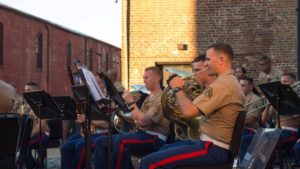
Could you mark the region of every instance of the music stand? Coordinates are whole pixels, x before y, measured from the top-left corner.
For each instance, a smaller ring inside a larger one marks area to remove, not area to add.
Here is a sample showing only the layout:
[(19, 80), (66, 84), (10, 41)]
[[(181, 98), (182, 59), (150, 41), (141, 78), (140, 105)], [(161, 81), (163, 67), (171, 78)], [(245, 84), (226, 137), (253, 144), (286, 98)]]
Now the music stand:
[[(298, 96), (291, 87), (291, 86), (280, 83), (282, 82), (277, 81), (275, 82), (267, 83), (259, 85), (259, 86), (261, 90), (265, 95), (267, 99), (270, 103), (275, 109), (278, 113), (280, 115), (290, 115), (299, 114), (300, 110), (300, 99)], [(280, 128), (280, 116), (278, 116), (278, 128)]]
[[(73, 95), (77, 102), (82, 103), (80, 104), (84, 105), (84, 101), (85, 103), (88, 97), (92, 97), (88, 92), (88, 88), (87, 90), (86, 86), (80, 85), (76, 86), (72, 86), (71, 88), (72, 88)], [(91, 108), (91, 120), (109, 120), (109, 118), (103, 112), (105, 107), (101, 110), (97, 103), (92, 99), (90, 104)], [(85, 106), (81, 106), (82, 108)]]
[[(280, 138), (280, 134), (282, 130), (280, 128), (280, 115), (290, 115), (299, 114), (300, 110), (300, 99), (298, 96), (289, 85), (282, 84), (281, 82), (277, 81), (275, 82), (267, 83), (259, 85), (259, 87), (270, 103), (278, 113), (278, 126), (277, 124), (278, 129), (272, 129), (274, 130), (272, 135), (270, 139), (270, 143), (266, 144), (270, 149), (271, 153), (272, 153), (276, 143), (277, 143), (279, 138)], [(247, 159), (247, 154), (246, 154), (244, 159), (245, 159), (246, 157), (246, 161), (245, 163), (250, 165), (258, 165), (259, 161), (256, 160), (252, 161), (248, 159), (248, 162)], [(252, 142), (258, 142), (259, 146), (263, 144), (264, 140), (259, 141), (256, 137), (257, 133), (253, 140), (250, 145), (249, 149), (251, 150), (251, 148)], [(260, 148), (255, 147), (257, 148), (253, 148), (254, 150), (254, 156), (256, 159), (255, 155), (258, 156), (260, 155), (255, 152), (260, 151)], [(268, 162), (269, 156), (266, 156), (268, 158), (263, 162)], [(281, 146), (279, 146), (279, 152), (281, 152)], [(242, 165), (244, 164), (244, 160), (243, 161)], [(266, 163), (262, 164), (266, 165)], [(279, 159), (282, 160), (282, 158)], [(260, 168), (262, 167), (261, 165)]]
[[(106, 87), (107, 93), (111, 100), (112, 98), (117, 105), (118, 105), (118, 109), (125, 113), (130, 113), (130, 111), (124, 100), (121, 96), (120, 94), (114, 86), (112, 82), (110, 80), (104, 73), (100, 72), (97, 72), (98, 76), (102, 79)], [(111, 130), (112, 126), (111, 121), (109, 121), (109, 125), (108, 142), (108, 169), (111, 169), (111, 163), (112, 159), (111, 154), (112, 138), (112, 134)], [(123, 121), (126, 123), (129, 123), (125, 121)], [(117, 109), (116, 111), (118, 111)]]
[[(87, 169), (91, 169), (91, 151), (90, 147), (91, 139), (90, 127), (91, 121), (91, 116), (92, 102), (96, 102), (96, 107), (105, 108), (105, 104), (110, 102), (109, 101), (108, 102), (104, 93), (101, 89), (94, 76), (92, 72), (87, 69), (78, 59), (75, 63), (74, 63), (78, 71), (78, 73), (86, 88), (86, 96), (87, 96), (86, 100), (82, 101), (86, 103), (85, 104), (86, 126), (87, 130), (85, 130), (86, 134), (85, 136), (86, 150), (86, 167)], [(105, 117), (105, 111), (100, 111)], [(110, 118), (108, 121), (110, 122)]]
[[(39, 119), (39, 124), (40, 132), (39, 130), (40, 138), (39, 145), (41, 150), (43, 149), (41, 141), (42, 140), (41, 129), (41, 120), (44, 119), (63, 119), (64, 116), (62, 110), (61, 112), (57, 105), (54, 101), (49, 94), (42, 90), (40, 90), (36, 91), (23, 93), (24, 98), (27, 102), (35, 114)], [(43, 169), (44, 167), (44, 165), (42, 159), (42, 151), (39, 151), (39, 157), (40, 167)]]
[(240, 169), (263, 169), (265, 168), (274, 149), (276, 145), (282, 131), (281, 129), (275, 129), (259, 128), (254, 136), (253, 140), (252, 140), (241, 164)]
[(75, 101), (69, 96), (56, 96), (52, 97), (54, 101), (58, 106), (58, 107), (62, 113), (63, 119), (64, 120), (73, 120), (77, 118), (76, 113), (76, 108)]

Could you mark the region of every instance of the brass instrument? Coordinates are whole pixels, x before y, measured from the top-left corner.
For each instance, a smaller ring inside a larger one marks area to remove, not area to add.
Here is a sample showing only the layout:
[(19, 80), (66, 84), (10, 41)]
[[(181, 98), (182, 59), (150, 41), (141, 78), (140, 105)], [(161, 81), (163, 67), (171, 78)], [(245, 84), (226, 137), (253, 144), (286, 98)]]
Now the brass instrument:
[[(265, 98), (265, 96), (261, 96), (261, 97), (255, 100), (253, 100), (253, 101), (246, 104), (243, 106), (245, 107), (260, 101), (263, 101)], [(300, 84), (300, 81), (295, 82), (293, 85), (290, 85), (292, 88), (295, 87)], [(270, 104), (271, 103), (266, 103), (266, 104), (256, 109), (255, 110), (258, 110)], [(256, 112), (254, 110), (253, 111), (250, 112)]]
[[(188, 139), (194, 140), (198, 138), (200, 133), (199, 131), (200, 129), (200, 122), (201, 117), (197, 117), (193, 119), (186, 119), (183, 115), (177, 103), (172, 91), (170, 87), (166, 87), (163, 92), (161, 100), (162, 104), (162, 109), (164, 114), (170, 121), (174, 122), (174, 128), (176, 137), (180, 139), (181, 140), (190, 140)], [(201, 94), (202, 94), (204, 90), (204, 86), (196, 80), (196, 79), (192, 77), (197, 74), (207, 70), (208, 69), (204, 69), (204, 70), (198, 72), (194, 74), (187, 76), (184, 78), (185, 82), (183, 89), (187, 97), (191, 100), (193, 100)]]
[[(120, 110), (119, 110), (112, 116), (112, 120), (114, 125), (114, 128), (120, 133), (124, 134), (128, 134), (133, 133), (137, 131), (138, 127), (136, 123), (132, 117), (132, 113), (130, 112), (123, 112)], [(143, 96), (139, 91), (132, 91), (131, 93), (135, 102), (137, 102), (138, 107), (141, 107), (141, 104), (143, 102), (146, 97), (147, 96)], [(140, 103), (138, 103), (138, 102), (142, 102)]]

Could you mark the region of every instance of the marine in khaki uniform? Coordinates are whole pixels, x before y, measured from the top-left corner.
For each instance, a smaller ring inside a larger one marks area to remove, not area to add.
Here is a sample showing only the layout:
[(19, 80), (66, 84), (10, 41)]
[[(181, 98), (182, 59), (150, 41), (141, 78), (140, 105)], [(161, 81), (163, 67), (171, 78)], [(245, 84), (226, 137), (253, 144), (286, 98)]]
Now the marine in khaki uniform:
[(248, 77), (243, 77), (239, 81), (246, 98), (245, 103), (246, 118), (245, 127), (246, 131), (248, 129), (254, 131), (252, 130), (256, 130), (259, 126), (259, 123), (263, 109), (263, 103), (261, 99), (255, 94), (253, 93), (253, 89), (254, 83), (253, 79)]
[[(280, 115), (280, 125), (282, 129), (283, 129), (279, 140), (280, 146), (285, 147), (292, 146), (297, 140), (297, 135), (300, 125), (300, 117), (297, 113), (297, 115)], [(290, 85), (292, 86), (296, 81), (296, 76), (292, 73), (286, 73), (282, 74), (281, 79), (280, 79), (282, 84)], [(262, 120), (261, 118), (262, 123), (266, 122), (268, 119), (277, 114), (277, 113), (273, 107), (269, 106), (267, 106), (263, 112), (262, 115)], [(243, 160), (243, 155), (245, 154), (248, 147), (253, 137), (252, 135), (252, 138), (247, 138), (250, 140), (247, 142), (243, 142), (244, 140), (242, 141), (241, 156)], [(295, 91), (299, 90), (296, 88), (294, 88)]]
[[(132, 109), (132, 116), (137, 125), (139, 130), (137, 132), (130, 134), (117, 134), (112, 137), (113, 142), (112, 161), (112, 168), (116, 169), (125, 168), (130, 168), (132, 165), (130, 157), (130, 153), (147, 154), (158, 150), (162, 146), (163, 146), (169, 133), (169, 121), (163, 116), (161, 104), (161, 94), (160, 81), (162, 77), (161, 71), (156, 67), (149, 67), (145, 69), (143, 78), (146, 87), (150, 92), (149, 96), (147, 97), (142, 106), (141, 109), (138, 108), (132, 96), (129, 91), (125, 91), (123, 95), (124, 100), (128, 103)], [(104, 169), (108, 168), (107, 151), (107, 137), (101, 137), (95, 141), (95, 169)]]
[(171, 148), (153, 153), (143, 158), (139, 169), (148, 169), (165, 168), (169, 169), (187, 165), (198, 166), (209, 166), (227, 163), (230, 157), (229, 148), (229, 144), (230, 144), (235, 122), (240, 111), (244, 109), (243, 105), (244, 103), (245, 97), (237, 80), (232, 71), (233, 50), (228, 44), (220, 43), (216, 43), (207, 48), (206, 55), (206, 60), (205, 65), (208, 69), (208, 74), (217, 74), (218, 78), (199, 96), (191, 102), (182, 90), (185, 83), (183, 79), (177, 76), (170, 76), (169, 80), (169, 86), (174, 90), (177, 103), (178, 103), (183, 114), (187, 118), (192, 118), (199, 115), (204, 115), (207, 119), (201, 126), (202, 136), (201, 134), (200, 139), (193, 144)]
[(280, 81), (281, 75), (282, 75), (282, 71), (274, 67), (273, 68), (272, 62), (270, 57), (266, 56), (262, 56), (259, 60), (259, 64), (261, 67), (261, 72), (259, 74), (258, 80), (259, 84), (267, 83), (275, 81)]

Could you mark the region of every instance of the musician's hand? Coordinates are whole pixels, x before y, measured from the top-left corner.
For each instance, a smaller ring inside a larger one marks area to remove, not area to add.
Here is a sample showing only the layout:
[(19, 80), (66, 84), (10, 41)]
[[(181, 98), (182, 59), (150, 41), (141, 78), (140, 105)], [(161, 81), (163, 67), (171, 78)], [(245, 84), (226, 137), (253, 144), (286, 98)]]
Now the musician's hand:
[(125, 90), (122, 96), (125, 101), (125, 102), (130, 103), (134, 102), (134, 100), (131, 94), (128, 90)]
[(80, 128), (80, 135), (83, 137), (85, 137), (85, 132), (84, 134), (83, 128)]
[(169, 75), (168, 83), (170, 88), (175, 89), (173, 88), (178, 87), (183, 88), (183, 87), (185, 83), (183, 79), (181, 77), (172, 75), (170, 77)]
[(78, 123), (82, 123), (85, 122), (85, 115), (83, 114), (77, 114), (77, 121)]

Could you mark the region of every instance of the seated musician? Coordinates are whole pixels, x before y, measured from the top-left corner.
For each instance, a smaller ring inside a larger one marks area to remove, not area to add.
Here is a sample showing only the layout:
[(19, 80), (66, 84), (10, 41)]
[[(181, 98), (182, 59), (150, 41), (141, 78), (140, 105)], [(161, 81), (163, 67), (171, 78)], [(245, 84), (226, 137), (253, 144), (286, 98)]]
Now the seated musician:
[[(192, 72), (198, 74), (194, 75), (195, 79), (202, 85), (203, 85), (203, 89), (208, 88), (208, 87), (217, 77), (217, 75), (215, 74), (209, 74), (207, 70), (204, 70), (208, 68), (204, 65), (206, 59), (206, 55), (204, 54), (199, 54), (198, 56), (193, 59), (191, 66), (192, 64)], [(182, 145), (194, 144), (194, 141), (190, 140), (185, 141), (181, 140), (174, 143), (163, 146), (160, 150), (162, 150)]]
[[(150, 91), (149, 95), (145, 100), (140, 110), (138, 107), (129, 91), (125, 91), (123, 95), (124, 100), (128, 103), (132, 109), (132, 117), (136, 123), (138, 127), (138, 131), (134, 133), (128, 134), (116, 134), (112, 136), (112, 168), (117, 169), (124, 168), (128, 168), (132, 167), (130, 156), (130, 152), (131, 153), (147, 154), (156, 151), (165, 144), (166, 139), (169, 132), (169, 122), (163, 115), (161, 107), (161, 95), (162, 93), (160, 85), (160, 81), (162, 77), (161, 71), (156, 67), (149, 67), (145, 69), (143, 77), (146, 88)], [(95, 169), (101, 169), (99, 168), (108, 169), (108, 146), (107, 142), (108, 137), (103, 137), (103, 136), (96, 140), (95, 147)]]
[[(280, 136), (279, 142), (280, 144), (278, 145), (285, 147), (290, 147), (294, 145), (296, 143), (298, 130), (300, 126), (300, 115), (296, 114), (298, 115), (280, 115), (280, 125), (283, 130)], [(282, 84), (284, 84), (291, 85), (292, 87), (296, 92), (298, 96), (300, 96), (299, 87), (300, 86), (293, 86), (293, 84), (295, 84), (296, 80), (296, 76), (292, 73), (283, 73), (280, 79)], [(263, 112), (262, 117), (262, 123), (266, 122), (267, 120), (275, 114), (277, 114), (274, 108), (270, 106), (267, 106)], [(241, 146), (245, 146), (243, 142)], [(241, 152), (241, 154), (245, 154), (245, 152)], [(241, 149), (243, 150), (247, 150), (247, 148), (245, 149)], [(247, 147), (250, 145), (246, 145)]]
[(149, 155), (143, 158), (139, 169), (174, 168), (186, 165), (201, 166), (209, 166), (228, 163), (230, 158), (229, 146), (234, 128), (235, 122), (238, 116), (239, 112), (243, 110), (244, 99), (245, 99), (244, 95), (237, 80), (233, 74), (232, 68), (233, 52), (232, 48), (228, 45), (223, 43), (216, 43), (207, 48), (205, 66), (208, 66), (208, 74), (217, 74), (218, 78), (199, 96), (193, 101), (189, 100), (184, 92), (181, 90), (185, 83), (183, 79), (177, 76), (169, 77), (169, 86), (176, 91), (175, 94), (176, 100), (179, 105), (182, 112), (186, 118), (192, 118), (200, 114), (205, 116), (208, 119), (200, 126), (202, 134), (200, 136), (200, 140), (196, 141), (191, 145), (180, 146), (156, 152)]
[(263, 104), (262, 99), (260, 99), (257, 95), (253, 93), (254, 84), (254, 80), (252, 78), (248, 77), (242, 77), (239, 82), (244, 93), (246, 98), (245, 103), (245, 111), (248, 113), (246, 114), (245, 129), (244, 134), (253, 133), (254, 133), (259, 126), (261, 115), (263, 108)]
[[(77, 169), (84, 168), (86, 151), (85, 145), (85, 141), (83, 127), (81, 127), (80, 133), (75, 134), (69, 138), (67, 140), (62, 146), (61, 149), (61, 168), (66, 169)], [(92, 132), (91, 139), (91, 148), (93, 148), (93, 144), (96, 139), (100, 136), (106, 134), (108, 131), (108, 122), (104, 120), (92, 120), (91, 123), (91, 134)], [(77, 114), (77, 122), (81, 124), (83, 124), (85, 121), (86, 116), (83, 114)], [(105, 91), (105, 88), (104, 84), (101, 79), (97, 76), (95, 76), (96, 79), (102, 91)]]
[(244, 93), (246, 98), (245, 105), (246, 116), (244, 132), (243, 131), (241, 150), (241, 157), (245, 157), (244, 156), (251, 141), (256, 131), (259, 126), (260, 121), (262, 112), (264, 107), (263, 106), (262, 98), (261, 100), (257, 95), (253, 93), (254, 83), (253, 79), (249, 77), (242, 77), (239, 81), (239, 82)]
[[(39, 160), (35, 161), (32, 155), (31, 150), (34, 149), (38, 149), (39, 151), (43, 151), (40, 148), (40, 143), (43, 145), (47, 144), (49, 139), (49, 134), (50, 130), (48, 126), (48, 121), (46, 120), (40, 120), (35, 114), (32, 110), (28, 112), (30, 113), (29, 114), (33, 116), (34, 118), (33, 126), (31, 134), (31, 138), (29, 144), (29, 154), (27, 160), (27, 168), (33, 168), (38, 166), (39, 164)], [(24, 92), (31, 92), (40, 90), (39, 84), (35, 82), (29, 82), (25, 85)], [(38, 154), (44, 155), (43, 152), (41, 152)], [(41, 128), (41, 133), (40, 131)], [(38, 157), (41, 158), (43, 157)], [(40, 124), (41, 122), (41, 126)]]

